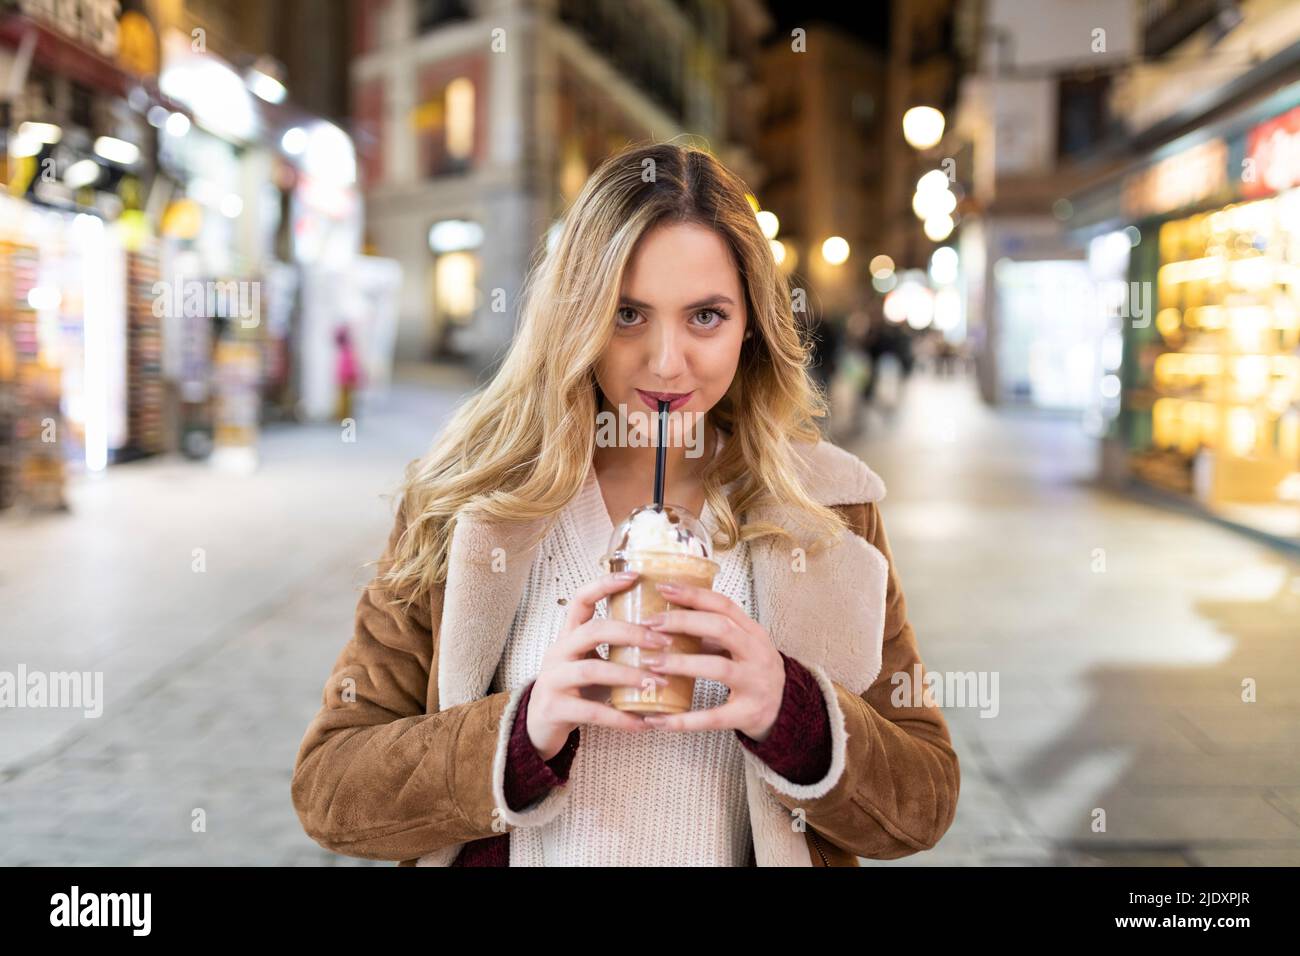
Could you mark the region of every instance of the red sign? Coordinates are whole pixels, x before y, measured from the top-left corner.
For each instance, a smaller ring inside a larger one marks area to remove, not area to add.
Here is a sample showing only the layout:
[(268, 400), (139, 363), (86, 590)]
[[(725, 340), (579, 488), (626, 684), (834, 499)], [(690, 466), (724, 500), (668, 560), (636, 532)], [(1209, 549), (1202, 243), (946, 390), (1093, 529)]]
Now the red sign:
[(1300, 184), (1300, 106), (1254, 127), (1248, 134), (1242, 174), (1242, 194), (1253, 197), (1272, 194)]

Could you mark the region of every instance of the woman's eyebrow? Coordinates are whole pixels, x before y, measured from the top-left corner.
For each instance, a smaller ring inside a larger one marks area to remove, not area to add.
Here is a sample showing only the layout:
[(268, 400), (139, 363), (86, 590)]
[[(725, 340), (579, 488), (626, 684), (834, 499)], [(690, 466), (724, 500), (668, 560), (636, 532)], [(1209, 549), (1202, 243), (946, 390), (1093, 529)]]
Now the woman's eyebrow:
[[(710, 306), (723, 304), (735, 306), (733, 300), (729, 297), (718, 292), (683, 307), (683, 311), (692, 311)], [(650, 312), (655, 311), (654, 307), (647, 303), (629, 296), (620, 296), (620, 308), (624, 305)]]

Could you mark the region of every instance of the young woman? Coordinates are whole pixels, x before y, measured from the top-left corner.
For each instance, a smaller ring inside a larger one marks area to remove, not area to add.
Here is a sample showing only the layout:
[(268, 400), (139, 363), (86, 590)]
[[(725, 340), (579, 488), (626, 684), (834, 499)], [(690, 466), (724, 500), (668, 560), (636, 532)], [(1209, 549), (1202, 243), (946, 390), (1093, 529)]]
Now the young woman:
[[(960, 771), (943, 715), (923, 691), (924, 672), (878, 511), (884, 485), (859, 459), (819, 438), (825, 398), (810, 382), (808, 345), (798, 332), (787, 286), (746, 198), (746, 186), (705, 151), (661, 143), (627, 150), (600, 165), (568, 213), (559, 242), (531, 271), (513, 344), (494, 378), (460, 407), (429, 454), (410, 465), (379, 574), (358, 601), (353, 637), (340, 654), (297, 757), (291, 796), (307, 834), (341, 854), (427, 865), (857, 865), (857, 857), (892, 859), (933, 847), (953, 821)], [(673, 607), (655, 627), (611, 621), (601, 601), (631, 583), (598, 567), (616, 522), (652, 499), (655, 449), (598, 426), (604, 412), (633, 422), (671, 396), (677, 425), (705, 412), (699, 430), (677, 429), (668, 442), (665, 498), (701, 516), (720, 568), (712, 590), (688, 587), (667, 595)], [(645, 719), (610, 706), (610, 688), (663, 680), (667, 673), (697, 678), (692, 711)], [(617, 665), (598, 652), (611, 643), (642, 647), (641, 667)], [(704, 654), (664, 653), (664, 634), (695, 635)]]

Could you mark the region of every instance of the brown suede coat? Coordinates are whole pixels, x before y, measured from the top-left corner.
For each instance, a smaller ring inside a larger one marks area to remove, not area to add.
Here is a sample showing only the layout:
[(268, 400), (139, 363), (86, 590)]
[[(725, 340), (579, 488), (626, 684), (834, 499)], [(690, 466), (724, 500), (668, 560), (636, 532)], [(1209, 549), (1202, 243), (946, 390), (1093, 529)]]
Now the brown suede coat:
[[(400, 612), (373, 581), (358, 600), (353, 632), (324, 687), (323, 704), (300, 745), (291, 785), (292, 799), (304, 829), (319, 845), (341, 854), (418, 865), (449, 865), (466, 842), (545, 822), (563, 810), (569, 789), (561, 786), (523, 812), (510, 811), (503, 796), (505, 746), (523, 687), (488, 694), (544, 525), (543, 521), (509, 522), (471, 516), (456, 521), (447, 580), (411, 613)], [(815, 554), (764, 538), (750, 543), (759, 608), (756, 616), (777, 647), (812, 670), (823, 690), (832, 724), (832, 766), (824, 781), (794, 785), (746, 751), (746, 789), (753, 838), (752, 857), (758, 866), (857, 865), (857, 858), (896, 859), (933, 847), (952, 823), (960, 789), (959, 765), (942, 712), (927, 699), (897, 694), (893, 675), (923, 676), (924, 671), (877, 505), (884, 494), (883, 482), (858, 458), (828, 442), (795, 446), (805, 467), (805, 486), (816, 501), (838, 509), (848, 521), (836, 545)], [(750, 516), (795, 530), (800, 524), (783, 506), (769, 505)], [(385, 570), (407, 518), (400, 506), (379, 571)]]

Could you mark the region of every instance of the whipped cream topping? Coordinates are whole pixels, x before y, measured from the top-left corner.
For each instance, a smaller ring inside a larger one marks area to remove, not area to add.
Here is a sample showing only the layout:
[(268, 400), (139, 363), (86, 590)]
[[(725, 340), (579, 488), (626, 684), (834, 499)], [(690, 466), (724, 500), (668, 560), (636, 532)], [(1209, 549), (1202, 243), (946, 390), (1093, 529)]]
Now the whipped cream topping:
[(675, 525), (666, 514), (649, 507), (634, 514), (626, 529), (626, 550), (634, 551), (662, 552), (707, 557), (703, 543), (686, 529)]

